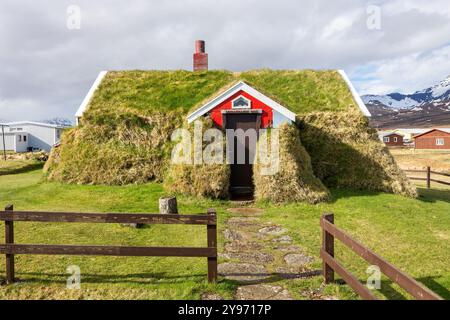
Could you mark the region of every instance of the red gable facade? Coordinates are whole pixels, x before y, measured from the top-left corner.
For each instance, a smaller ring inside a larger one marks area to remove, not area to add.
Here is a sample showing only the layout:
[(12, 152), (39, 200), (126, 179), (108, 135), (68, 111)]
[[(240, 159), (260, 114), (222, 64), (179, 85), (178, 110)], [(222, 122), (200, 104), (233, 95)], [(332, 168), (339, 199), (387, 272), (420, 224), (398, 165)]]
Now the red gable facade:
[(256, 116), (256, 120), (257, 128), (277, 128), (284, 122), (291, 123), (296, 121), (296, 115), (294, 113), (270, 98), (245, 83), (240, 81), (225, 91), (217, 95), (208, 102), (193, 112), (188, 117), (188, 123), (191, 123), (201, 116), (209, 116), (218, 127), (222, 128), (226, 128), (226, 119), (230, 117), (236, 118), (237, 114)]
[(223, 115), (229, 112), (243, 113), (254, 112), (260, 112), (261, 116), (261, 128), (268, 128), (272, 126), (273, 120), (273, 113), (272, 108), (248, 93), (242, 90), (240, 90), (224, 101), (219, 104), (210, 112), (210, 116), (214, 123), (219, 127), (223, 128)]

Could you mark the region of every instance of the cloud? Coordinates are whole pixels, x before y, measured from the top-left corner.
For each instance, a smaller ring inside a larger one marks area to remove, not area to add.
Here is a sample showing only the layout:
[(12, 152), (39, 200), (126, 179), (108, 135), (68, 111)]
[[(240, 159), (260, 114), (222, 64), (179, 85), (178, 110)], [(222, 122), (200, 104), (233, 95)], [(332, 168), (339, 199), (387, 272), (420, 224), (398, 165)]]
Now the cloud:
[[(421, 89), (424, 89), (436, 84), (450, 75), (450, 45), (421, 54), (417, 53), (394, 59), (377, 61), (371, 64), (369, 70), (365, 70), (364, 77), (358, 78), (355, 82), (360, 89), (360, 94), (365, 94), (369, 93), (376, 94), (383, 94), (391, 92), (396, 92), (411, 93)], [(353, 74), (362, 73), (356, 69)]]
[[(313, 68), (317, 69), (338, 68), (348, 70), (362, 92), (384, 91), (396, 88), (410, 90), (420, 85), (438, 80), (442, 73), (449, 73), (448, 65), (444, 62), (450, 31), (450, 10), (447, 1), (392, 0), (388, 1), (345, 0), (331, 1), (322, 0), (312, 1), (279, 0), (275, 2), (228, 0), (174, 0), (170, 1), (68, 0), (2, 0), (0, 4), (0, 61), (2, 68), (0, 75), (0, 118), (18, 120), (23, 118), (72, 117), (99, 71), (123, 69), (191, 69), (194, 39), (201, 38), (206, 40), (211, 68), (237, 70), (260, 68), (294, 69)], [(81, 30), (67, 30), (67, 9), (69, 5), (78, 5), (81, 10)], [(379, 5), (381, 10), (381, 30), (367, 29), (367, 9), (368, 5)], [(442, 70), (426, 61), (440, 62)], [(411, 65), (412, 78), (408, 78), (408, 65)]]
[(41, 112), (41, 107), (35, 100), (25, 98), (23, 99), (0, 100), (0, 105), (1, 115), (0, 117), (2, 120), (7, 119), (12, 119), (19, 115), (29, 117), (32, 119), (40, 116), (42, 111)]

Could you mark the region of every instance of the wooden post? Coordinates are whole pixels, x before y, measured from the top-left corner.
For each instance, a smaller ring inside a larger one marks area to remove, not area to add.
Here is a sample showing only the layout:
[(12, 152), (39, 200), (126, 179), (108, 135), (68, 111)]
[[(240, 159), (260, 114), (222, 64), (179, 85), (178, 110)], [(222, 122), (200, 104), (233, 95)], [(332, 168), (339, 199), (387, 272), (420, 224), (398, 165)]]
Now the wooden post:
[[(208, 282), (212, 283), (217, 282), (217, 222), (213, 223), (215, 224), (208, 224), (207, 227), (207, 246), (210, 248), (215, 248), (215, 256), (213, 257), (209, 257), (207, 258), (208, 264)], [(208, 209), (206, 214), (217, 217), (216, 216), (216, 211), (213, 209)]]
[(165, 197), (159, 199), (159, 208), (160, 214), (178, 214), (177, 201), (176, 197)]
[[(14, 281), (15, 276), (14, 267), (14, 255), (12, 254), (6, 254), (6, 283), (11, 285)], [(5, 221), (5, 244), (13, 244), (14, 242), (14, 236), (13, 221)], [(5, 212), (12, 212), (13, 210), (13, 205), (9, 205), (5, 207)]]
[[(328, 253), (331, 257), (334, 257), (334, 236), (329, 233), (323, 229), (322, 230), (322, 240), (323, 250)], [(329, 265), (324, 262), (323, 263), (323, 274), (325, 281), (326, 284), (334, 282), (334, 271)], [(322, 219), (334, 224), (334, 214), (323, 214)]]
[(427, 189), (430, 189), (431, 187), (431, 169), (428, 165), (427, 170)]

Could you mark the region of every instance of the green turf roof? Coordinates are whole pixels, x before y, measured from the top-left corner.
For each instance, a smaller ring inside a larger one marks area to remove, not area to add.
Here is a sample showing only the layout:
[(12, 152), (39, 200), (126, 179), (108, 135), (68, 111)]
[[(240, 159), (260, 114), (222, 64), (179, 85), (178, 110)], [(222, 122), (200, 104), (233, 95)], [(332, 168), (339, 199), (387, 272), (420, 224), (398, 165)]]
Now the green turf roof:
[(299, 71), (281, 70), (268, 70), (264, 69), (235, 73), (229, 71), (217, 70), (202, 72), (193, 72), (181, 70), (175, 71), (112, 71), (108, 72), (90, 102), (87, 111), (99, 114), (103, 112), (110, 113), (120, 113), (125, 111), (146, 115), (156, 111), (165, 112), (177, 110), (186, 114), (225, 89), (240, 80), (245, 82), (297, 114), (305, 114), (317, 111), (342, 111), (351, 108), (357, 108), (351, 93), (345, 82), (337, 71), (321, 71), (303, 70)]

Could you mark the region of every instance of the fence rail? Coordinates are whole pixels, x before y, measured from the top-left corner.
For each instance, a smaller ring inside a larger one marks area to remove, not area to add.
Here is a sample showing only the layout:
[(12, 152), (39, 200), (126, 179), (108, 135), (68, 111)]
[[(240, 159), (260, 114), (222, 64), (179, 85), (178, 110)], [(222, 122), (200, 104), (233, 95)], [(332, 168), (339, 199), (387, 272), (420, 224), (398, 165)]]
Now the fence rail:
[(340, 241), (358, 255), (371, 264), (378, 266), (383, 273), (395, 283), (396, 283), (415, 298), (421, 300), (442, 300), (441, 297), (394, 266), (378, 255), (355, 240), (345, 232), (341, 230), (334, 225), (334, 214), (324, 214), (321, 219), (320, 223), (322, 230), (323, 241), (320, 255), (323, 261), (323, 274), (326, 283), (334, 282), (334, 272), (338, 273), (346, 283), (356, 291), (363, 299), (370, 300), (377, 300), (376, 296), (353, 275), (342, 266), (334, 257), (334, 251), (335, 239)]
[(413, 176), (408, 176), (409, 179), (419, 181), (426, 181), (427, 185), (427, 188), (430, 189), (431, 187), (431, 182), (433, 182), (445, 185), (450, 186), (450, 182), (441, 180), (435, 179), (432, 178), (432, 174), (448, 177), (450, 177), (450, 174), (438, 172), (436, 171), (432, 171), (430, 167), (427, 167), (427, 170), (404, 170), (405, 172), (418, 173), (426, 173), (426, 178)]
[[(217, 217), (214, 209), (208, 209), (207, 215), (149, 214), (94, 213), (41, 212), (13, 211), (13, 205), (8, 205), (4, 211), (0, 211), (0, 221), (5, 221), (5, 243), (0, 245), (0, 254), (6, 254), (6, 282), (9, 284), (13, 283), (15, 278), (14, 255), (21, 254), (52, 255), (93, 255), (116, 256), (144, 256), (175, 257), (207, 257), (208, 277), (208, 282), (217, 282)], [(207, 247), (146, 247), (112, 246), (68, 245), (14, 244), (14, 221), (38, 222), (93, 223), (128, 223), (151, 224), (174, 224), (207, 225)]]

